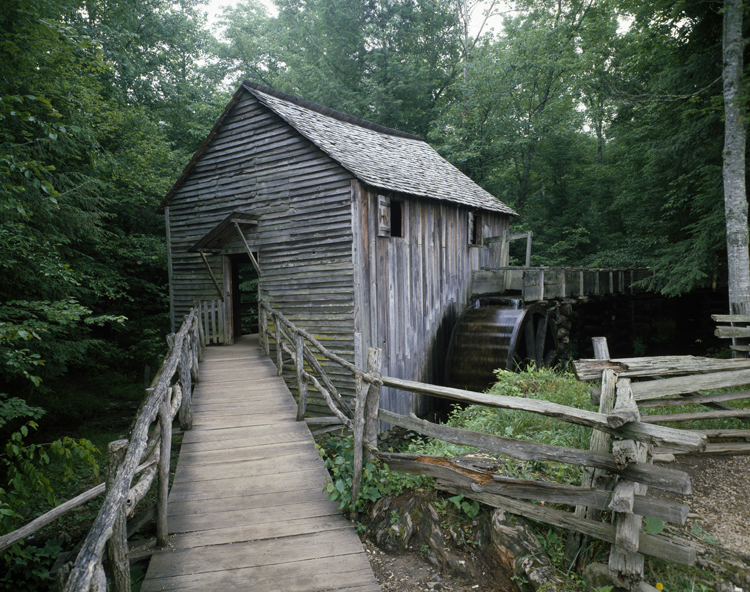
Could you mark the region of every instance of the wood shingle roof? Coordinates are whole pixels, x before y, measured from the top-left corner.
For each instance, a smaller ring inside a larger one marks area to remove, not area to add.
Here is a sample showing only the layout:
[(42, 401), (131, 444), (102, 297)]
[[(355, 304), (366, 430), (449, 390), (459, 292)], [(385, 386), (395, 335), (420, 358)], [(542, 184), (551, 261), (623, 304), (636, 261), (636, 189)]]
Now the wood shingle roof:
[(248, 81), (244, 81), (206, 139), (186, 167), (178, 180), (160, 204), (159, 211), (163, 211), (189, 174), (244, 92), (250, 92), (262, 103), (363, 182), (376, 188), (451, 202), (473, 208), (499, 212), (510, 215), (518, 215), (512, 209), (483, 189), (442, 157), (421, 138), (324, 107)]
[(393, 130), (310, 103), (247, 81), (242, 85), (269, 108), (361, 180), (376, 188), (453, 202), (473, 208), (495, 211), (511, 215), (517, 215), (512, 209), (483, 189), (442, 157), (421, 138)]

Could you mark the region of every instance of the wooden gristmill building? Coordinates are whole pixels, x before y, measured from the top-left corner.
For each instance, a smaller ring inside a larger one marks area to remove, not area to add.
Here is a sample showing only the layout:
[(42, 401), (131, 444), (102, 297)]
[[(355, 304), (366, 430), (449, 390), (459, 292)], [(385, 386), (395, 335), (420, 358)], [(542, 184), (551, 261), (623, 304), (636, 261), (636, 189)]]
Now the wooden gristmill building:
[[(483, 239), (507, 233), (509, 216), (517, 214), (443, 159), (421, 138), (377, 125), (250, 82), (244, 82), (159, 208), (166, 215), (169, 259), (170, 303), (173, 327), (197, 300), (223, 300), (224, 342), (230, 345), (239, 331), (238, 265), (249, 260), (247, 249), (251, 250), (260, 266), (259, 291), (262, 298), (334, 351), (362, 368), (368, 347), (381, 347), (384, 375), (439, 384), (443, 378), (445, 354), (453, 325), (468, 301), (473, 269), (507, 266), (507, 252), (501, 255), (501, 243), (483, 244)], [(420, 397), (383, 388), (381, 407), (401, 413), (426, 411), (425, 402)], [(330, 368), (330, 375), (342, 395), (353, 395), (352, 381)], [(311, 391), (308, 411), (325, 413), (326, 406)]]

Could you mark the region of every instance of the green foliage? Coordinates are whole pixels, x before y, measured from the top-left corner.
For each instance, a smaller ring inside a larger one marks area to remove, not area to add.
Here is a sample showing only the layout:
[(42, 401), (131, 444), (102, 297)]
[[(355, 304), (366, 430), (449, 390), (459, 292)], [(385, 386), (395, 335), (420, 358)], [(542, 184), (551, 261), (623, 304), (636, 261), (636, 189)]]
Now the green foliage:
[(63, 549), (61, 542), (51, 538), (42, 547), (31, 545), (27, 545), (17, 553), (0, 555), (0, 561), (4, 560), (6, 571), (0, 579), (0, 590), (11, 592), (33, 591), (51, 588), (55, 582), (54, 577), (50, 574), (50, 570)]
[(661, 533), (664, 529), (664, 524), (663, 520), (649, 517), (646, 517), (644, 521), (643, 529), (647, 532), (651, 534), (657, 534)]
[[(496, 409), (477, 405), (472, 405), (463, 408), (456, 406), (445, 425), (530, 441), (584, 449), (588, 448), (591, 433), (590, 429), (528, 412)], [(541, 399), (577, 408), (590, 408), (590, 399), (587, 385), (576, 380), (572, 374), (548, 369), (529, 369), (519, 373), (501, 370), (497, 371), (498, 382), (490, 389), (489, 394)], [(504, 470), (514, 472), (519, 465), (518, 476), (528, 476), (528, 471), (545, 471), (554, 480), (564, 482), (577, 482), (580, 478), (580, 471), (572, 467), (550, 463), (541, 463), (516, 465), (514, 460), (504, 464)], [(431, 439), (424, 443), (416, 439), (408, 447), (408, 452), (450, 457), (458, 456), (475, 450), (469, 447), (455, 445), (439, 440)]]
[(353, 476), (353, 438), (333, 436), (325, 439), (318, 449), (319, 454), (324, 460), (325, 466), (331, 477), (323, 491), (328, 493), (330, 500), (339, 502), (339, 510), (345, 513), (355, 509), (363, 512), (369, 504), (376, 502), (383, 497), (400, 493), (406, 481), (400, 474), (390, 472), (387, 465), (374, 460), (363, 463), (362, 477), (360, 492), (355, 503), (352, 503), (351, 491)]
[(459, 495), (448, 498), (448, 501), (454, 504), (459, 511), (464, 511), (462, 512), (471, 519), (475, 518), (479, 512), (480, 508), (479, 502), (475, 500), (465, 500), (463, 494), (459, 494)]
[(69, 437), (58, 439), (47, 446), (36, 444), (28, 444), (24, 441), (29, 435), (30, 429), (37, 430), (37, 424), (33, 421), (29, 421), (17, 431), (12, 433), (5, 446), (5, 454), (0, 457), (0, 466), (5, 477), (8, 489), (0, 488), (0, 530), (4, 534), (13, 530), (23, 518), (32, 496), (36, 494), (43, 496), (49, 506), (55, 506), (57, 502), (53, 488), (45, 472), (53, 457), (61, 463), (63, 482), (75, 477), (73, 461), (74, 456), (87, 463), (97, 479), (100, 470), (95, 457), (99, 452), (90, 441), (83, 439), (77, 441)]

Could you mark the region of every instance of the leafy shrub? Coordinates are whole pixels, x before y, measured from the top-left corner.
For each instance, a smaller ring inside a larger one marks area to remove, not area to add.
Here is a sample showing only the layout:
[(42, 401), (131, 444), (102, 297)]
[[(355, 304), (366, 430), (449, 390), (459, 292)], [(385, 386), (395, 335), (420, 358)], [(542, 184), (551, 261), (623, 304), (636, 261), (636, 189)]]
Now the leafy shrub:
[[(492, 408), (479, 405), (471, 405), (466, 407), (456, 406), (445, 425), (541, 443), (588, 449), (591, 429), (529, 412)], [(529, 369), (519, 373), (502, 370), (496, 372), (498, 380), (490, 390), (489, 394), (538, 399), (578, 408), (591, 408), (588, 384), (577, 381), (573, 375), (549, 369)], [(436, 440), (430, 440), (427, 445), (410, 448), (409, 451), (444, 456), (458, 456), (475, 449), (446, 443)]]
[(0, 579), (0, 589), (15, 592), (46, 590), (54, 585), (54, 579), (49, 572), (55, 561), (62, 551), (62, 544), (54, 538), (46, 542), (43, 547), (28, 545), (11, 555), (6, 552), (7, 571)]
[[(325, 466), (331, 476), (323, 491), (327, 492), (330, 500), (339, 502), (338, 509), (345, 513), (352, 510), (351, 492), (353, 477), (353, 436), (343, 437), (332, 436), (324, 440), (322, 444), (318, 446), (318, 452), (324, 460)], [(386, 464), (375, 460), (363, 463), (362, 479), (359, 494), (356, 501), (355, 508), (359, 511), (364, 511), (368, 503), (373, 503), (386, 496), (399, 494), (405, 486), (413, 482), (406, 476), (391, 472)]]

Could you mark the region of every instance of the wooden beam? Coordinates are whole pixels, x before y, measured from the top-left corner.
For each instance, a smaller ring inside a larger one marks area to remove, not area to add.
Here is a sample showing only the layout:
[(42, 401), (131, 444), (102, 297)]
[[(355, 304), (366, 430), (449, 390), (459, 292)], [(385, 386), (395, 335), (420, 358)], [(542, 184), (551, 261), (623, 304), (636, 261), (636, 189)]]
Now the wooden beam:
[[(500, 508), (511, 513), (519, 515), (563, 528), (574, 530), (610, 543), (614, 543), (616, 534), (615, 527), (601, 522), (577, 518), (573, 514), (534, 504), (516, 500), (502, 496), (479, 492), (474, 492), (471, 487), (448, 484), (441, 481), (436, 481), (436, 488), (445, 490), (455, 494), (463, 494), (493, 507)], [(661, 558), (673, 562), (686, 565), (693, 565), (696, 560), (696, 549), (686, 540), (682, 545), (674, 541), (681, 539), (671, 539), (666, 537), (644, 533), (640, 533), (640, 540), (639, 549), (641, 553)]]
[[(636, 400), (663, 398), (673, 395), (692, 393), (696, 391), (707, 390), (750, 384), (750, 369), (746, 369), (688, 376), (682, 376), (667, 378), (661, 380), (633, 383), (631, 387)], [(750, 360), (737, 360), (741, 362), (750, 362)]]
[(739, 327), (717, 326), (714, 333), (716, 337), (723, 338), (745, 338), (750, 337), (750, 327)]
[(678, 449), (700, 451), (705, 449), (706, 440), (704, 435), (685, 430), (679, 430), (638, 422), (629, 423), (619, 428), (611, 428), (606, 421), (606, 415), (540, 400), (509, 396), (484, 394), (452, 388), (426, 384), (388, 377), (381, 377), (383, 385), (404, 391), (413, 392), (466, 403), (475, 403), (491, 407), (526, 411), (593, 428), (625, 439), (629, 438), (654, 444), (668, 446)]
[[(456, 485), (468, 486), (472, 491), (498, 495), (516, 499), (526, 499), (566, 505), (584, 505), (605, 510), (612, 499), (612, 492), (600, 489), (539, 481), (512, 478), (466, 467), (446, 458), (422, 455), (377, 452), (378, 458), (387, 463), (390, 469), (404, 473), (426, 475)], [(680, 524), (684, 523), (689, 509), (687, 505), (665, 500), (659, 500), (639, 495), (634, 497), (633, 506), (644, 515)]]
[(224, 295), (217, 281), (208, 261), (203, 250), (201, 250), (200, 253), (203, 260), (208, 270), (212, 280), (216, 288), (222, 302), (224, 301)]
[(727, 419), (731, 418), (742, 419), (750, 419), (750, 409), (744, 410), (735, 409), (731, 410), (726, 410), (706, 411), (691, 413), (668, 414), (660, 415), (645, 415), (641, 417), (641, 421), (645, 423), (680, 422), (685, 421), (693, 421), (713, 419)]
[(437, 424), (413, 416), (407, 417), (380, 408), (379, 417), (382, 421), (434, 438), (455, 444), (475, 447), (490, 453), (507, 456), (521, 460), (556, 462), (604, 470), (657, 488), (687, 494), (691, 491), (689, 477), (684, 472), (648, 465), (630, 465), (624, 468), (619, 467), (613, 455), (603, 451), (586, 451), (567, 447), (542, 444)]
[(505, 240), (509, 241), (523, 239), (527, 239), (527, 241), (530, 236), (534, 236), (532, 232), (522, 232), (524, 233), (503, 234), (496, 236), (492, 237), (488, 237), (483, 240), (483, 244), (487, 245), (492, 243), (501, 242)]
[(238, 233), (241, 238), (244, 245), (246, 251), (260, 279), (262, 275), (261, 269), (252, 252), (239, 224), (236, 220), (233, 220), (233, 223)]
[(750, 323), (750, 315), (732, 315), (716, 314), (712, 314), (711, 317), (713, 321), (718, 322), (722, 322), (733, 323), (737, 322), (742, 323)]
[(736, 370), (750, 368), (750, 359), (732, 359), (722, 360), (692, 356), (656, 356), (654, 357), (607, 359), (581, 359), (573, 362), (575, 376), (582, 381), (599, 380), (603, 371), (608, 368), (612, 369), (621, 377), (633, 378), (675, 376), (686, 374), (703, 374)]

